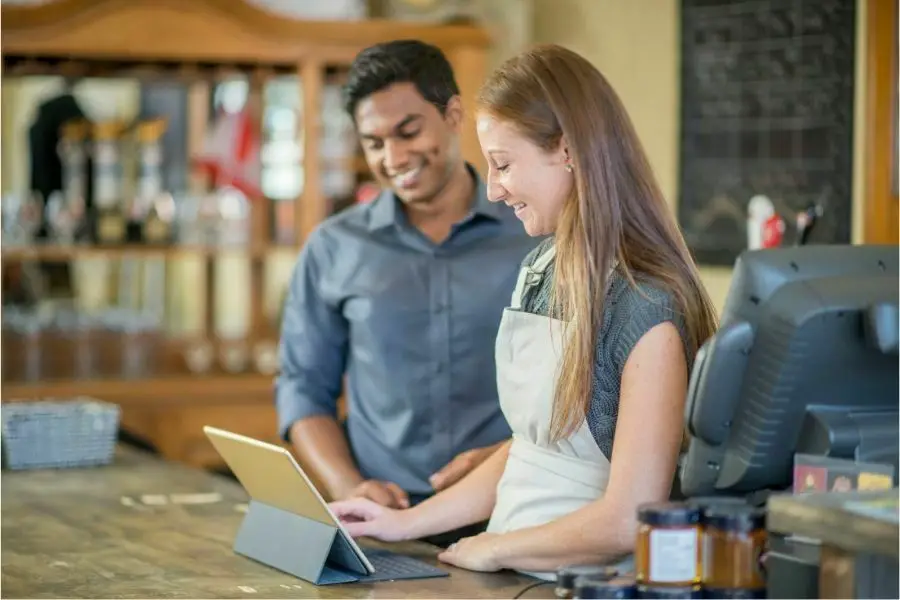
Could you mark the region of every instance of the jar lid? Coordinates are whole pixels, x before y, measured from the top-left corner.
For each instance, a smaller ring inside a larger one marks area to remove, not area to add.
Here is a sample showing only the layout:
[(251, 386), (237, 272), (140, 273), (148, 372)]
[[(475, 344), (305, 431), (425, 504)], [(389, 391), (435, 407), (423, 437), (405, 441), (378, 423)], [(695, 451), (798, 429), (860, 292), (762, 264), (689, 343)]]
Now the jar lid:
[(655, 586), (647, 586), (639, 585), (637, 588), (638, 597), (643, 598), (676, 599), (681, 599), (704, 598), (704, 593), (700, 586), (683, 586), (677, 587)]
[(557, 586), (564, 589), (575, 589), (578, 578), (591, 578), (597, 580), (608, 580), (618, 575), (618, 571), (613, 567), (602, 565), (571, 565), (573, 566), (563, 567), (557, 571)]
[(765, 513), (763, 509), (747, 505), (743, 506), (720, 505), (707, 507), (703, 513), (703, 520), (707, 526), (722, 530), (746, 532), (765, 528)]
[(618, 577), (611, 579), (599, 579), (590, 577), (580, 578), (575, 591), (574, 597), (578, 599), (591, 599), (598, 598), (621, 599), (628, 599), (636, 597), (636, 588), (634, 579), (626, 577)]
[(701, 512), (699, 507), (690, 505), (686, 503), (666, 502), (660, 503), (643, 504), (638, 509), (638, 520), (642, 523), (655, 526), (665, 526), (694, 525), (700, 523), (700, 516)]

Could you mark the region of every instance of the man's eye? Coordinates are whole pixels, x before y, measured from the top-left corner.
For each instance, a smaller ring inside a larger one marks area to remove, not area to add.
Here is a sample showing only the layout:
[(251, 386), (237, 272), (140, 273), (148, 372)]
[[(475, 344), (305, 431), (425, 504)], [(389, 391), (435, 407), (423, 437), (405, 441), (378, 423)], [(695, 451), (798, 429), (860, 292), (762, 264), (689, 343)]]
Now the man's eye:
[(420, 130), (416, 129), (411, 131), (401, 131), (399, 134), (399, 138), (407, 140), (412, 139), (419, 135)]
[(383, 144), (380, 140), (369, 140), (365, 142), (365, 148), (369, 150), (378, 150), (382, 148)]

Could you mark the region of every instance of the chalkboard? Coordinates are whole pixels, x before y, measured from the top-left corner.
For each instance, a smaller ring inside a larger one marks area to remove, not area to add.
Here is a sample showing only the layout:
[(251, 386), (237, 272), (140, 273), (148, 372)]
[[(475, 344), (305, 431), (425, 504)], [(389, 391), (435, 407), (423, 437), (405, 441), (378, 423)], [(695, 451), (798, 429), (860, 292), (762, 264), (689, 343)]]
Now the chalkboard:
[(679, 222), (696, 260), (701, 264), (730, 265), (747, 246), (746, 205), (755, 194), (768, 196), (787, 223), (785, 244), (793, 243), (796, 214), (819, 202), (823, 213), (810, 233), (808, 243), (849, 243), (851, 232), (856, 0), (681, 0), (681, 112)]

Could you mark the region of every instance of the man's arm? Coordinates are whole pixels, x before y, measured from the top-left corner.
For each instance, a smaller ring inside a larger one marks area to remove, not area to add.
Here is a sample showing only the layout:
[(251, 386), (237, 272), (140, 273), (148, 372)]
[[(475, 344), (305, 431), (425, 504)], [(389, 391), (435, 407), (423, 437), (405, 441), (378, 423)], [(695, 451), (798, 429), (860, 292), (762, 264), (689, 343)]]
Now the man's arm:
[(348, 339), (348, 324), (338, 309), (321, 296), (319, 285), (323, 274), (328, 272), (329, 257), (326, 238), (317, 230), (304, 246), (292, 276), (283, 310), (280, 345), (280, 373), (276, 381), (276, 401), (280, 436), (293, 444), (301, 461), (314, 472), (331, 496), (340, 497), (361, 482), (362, 478), (353, 460), (343, 431), (337, 421), (337, 399), (340, 394), (345, 365)]
[(304, 418), (294, 422), (290, 429), (290, 440), (302, 463), (316, 475), (323, 486), (329, 500), (344, 498), (364, 481), (353, 459), (343, 430), (334, 417), (321, 415)]

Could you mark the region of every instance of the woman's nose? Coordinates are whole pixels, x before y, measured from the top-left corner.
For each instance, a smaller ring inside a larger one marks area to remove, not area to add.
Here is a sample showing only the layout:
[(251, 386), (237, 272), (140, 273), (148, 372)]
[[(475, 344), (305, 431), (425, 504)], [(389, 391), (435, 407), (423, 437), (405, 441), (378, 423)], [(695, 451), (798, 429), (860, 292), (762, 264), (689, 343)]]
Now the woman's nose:
[(504, 200), (508, 194), (507, 190), (497, 183), (489, 176), (486, 188), (488, 200), (492, 202), (499, 202)]

